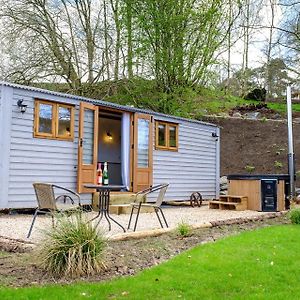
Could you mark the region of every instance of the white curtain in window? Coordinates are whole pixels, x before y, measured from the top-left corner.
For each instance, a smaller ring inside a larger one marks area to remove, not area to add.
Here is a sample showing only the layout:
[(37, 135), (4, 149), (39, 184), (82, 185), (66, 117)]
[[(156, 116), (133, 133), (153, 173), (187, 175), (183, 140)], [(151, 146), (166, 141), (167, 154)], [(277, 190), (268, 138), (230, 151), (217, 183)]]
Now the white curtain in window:
[(126, 188), (126, 190), (129, 190), (130, 182), (130, 114), (128, 113), (123, 113), (122, 116), (121, 137), (121, 158), (122, 178), (122, 183)]

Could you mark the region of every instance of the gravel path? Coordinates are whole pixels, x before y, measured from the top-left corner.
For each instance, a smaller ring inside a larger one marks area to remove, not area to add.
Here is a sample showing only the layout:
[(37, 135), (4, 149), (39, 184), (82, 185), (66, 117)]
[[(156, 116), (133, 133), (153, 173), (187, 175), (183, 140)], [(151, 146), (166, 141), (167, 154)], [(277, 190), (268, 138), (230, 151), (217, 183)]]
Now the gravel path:
[[(226, 210), (208, 209), (207, 205), (193, 208), (191, 207), (168, 207), (163, 209), (170, 228), (174, 228), (182, 221), (191, 225), (194, 224), (202, 224), (213, 221), (221, 220), (225, 220), (242, 217), (250, 217), (259, 216), (266, 213), (251, 211), (238, 211)], [(0, 215), (0, 236), (10, 237), (10, 238), (26, 240), (26, 236), (32, 220), (32, 215), (4, 215)], [(51, 226), (51, 217), (42, 215), (37, 218), (31, 237), (28, 241), (37, 242), (43, 237), (43, 231)], [(155, 213), (144, 213), (140, 215), (137, 227), (137, 231), (156, 229), (160, 227)], [(122, 229), (113, 223), (111, 232), (108, 231), (108, 225), (105, 219), (103, 219), (98, 227), (108, 236), (110, 236), (122, 233)], [(129, 215), (111, 215), (114, 218), (126, 228), (129, 220)], [(87, 219), (93, 218), (96, 214), (95, 212), (85, 213)]]

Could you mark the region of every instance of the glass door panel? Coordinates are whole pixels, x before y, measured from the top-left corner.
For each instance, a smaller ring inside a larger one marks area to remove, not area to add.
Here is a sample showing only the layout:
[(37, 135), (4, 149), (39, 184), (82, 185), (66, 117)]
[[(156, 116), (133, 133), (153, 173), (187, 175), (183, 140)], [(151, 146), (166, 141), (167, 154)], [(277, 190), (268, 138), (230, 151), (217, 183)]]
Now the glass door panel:
[(147, 168), (149, 165), (149, 120), (143, 119), (139, 119), (138, 122), (138, 167)]
[(153, 178), (153, 157), (152, 159), (153, 151), (153, 118), (151, 115), (141, 114), (136, 113), (134, 116), (134, 152), (133, 185), (133, 191), (137, 192), (149, 188), (152, 184)]
[(83, 155), (83, 164), (89, 165), (93, 164), (94, 156), (94, 131), (95, 117), (94, 110), (86, 109), (85, 107), (84, 112), (84, 124), (82, 141)]

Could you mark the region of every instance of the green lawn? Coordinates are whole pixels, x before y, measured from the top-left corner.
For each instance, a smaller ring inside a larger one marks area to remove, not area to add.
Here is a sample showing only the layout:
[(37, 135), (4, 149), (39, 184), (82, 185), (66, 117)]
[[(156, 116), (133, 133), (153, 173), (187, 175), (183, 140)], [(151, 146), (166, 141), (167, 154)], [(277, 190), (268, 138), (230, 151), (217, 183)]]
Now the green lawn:
[[(202, 109), (206, 109), (209, 114), (216, 114), (222, 112), (228, 112), (232, 109), (237, 106), (241, 106), (253, 104), (260, 104), (261, 102), (253, 100), (245, 100), (241, 98), (232, 96), (227, 96), (223, 99), (219, 99), (221, 98), (217, 96), (215, 96), (211, 98), (208, 97), (204, 99), (207, 99), (200, 102), (198, 102), (198, 106)], [(287, 110), (286, 105), (286, 103), (279, 103), (267, 102), (267, 107), (281, 114), (285, 114)], [(292, 106), (293, 112), (300, 112), (300, 103), (293, 103)]]
[[(268, 108), (274, 109), (276, 111), (286, 113), (287, 109), (286, 107), (286, 103), (270, 103), (270, 102), (266, 105), (268, 105)], [(294, 103), (293, 105), (292, 103), (292, 108), (293, 112), (299, 112), (300, 110), (300, 104), (298, 103)]]
[(0, 288), (0, 299), (117, 299), (248, 299), (300, 299), (300, 226), (294, 225), (284, 225), (265, 228), (248, 232), (194, 248), (161, 265), (145, 271), (134, 277), (130, 277), (99, 284), (78, 283), (66, 286), (54, 286), (23, 288), (16, 289)]

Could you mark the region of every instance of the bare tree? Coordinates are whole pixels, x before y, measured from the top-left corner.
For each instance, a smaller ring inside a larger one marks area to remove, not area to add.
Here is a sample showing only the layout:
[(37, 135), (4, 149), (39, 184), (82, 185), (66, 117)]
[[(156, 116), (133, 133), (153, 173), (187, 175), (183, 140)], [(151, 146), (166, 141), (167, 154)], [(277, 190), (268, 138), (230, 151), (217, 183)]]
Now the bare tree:
[[(0, 15), (7, 25), (5, 37), (13, 43), (17, 42), (24, 47), (24, 52), (21, 51), (19, 54), (15, 53), (14, 60), (19, 62), (21, 68), (24, 53), (27, 52), (29, 56), (22, 68), (17, 71), (26, 73), (26, 69), (36, 70), (36, 74), (39, 74), (38, 70), (43, 68), (42, 77), (48, 77), (54, 74), (61, 77), (69, 84), (72, 89), (80, 89), (83, 81), (93, 83), (102, 71), (101, 67), (99, 68), (96, 61), (101, 58), (101, 52), (96, 40), (99, 29), (100, 19), (100, 10), (96, 10), (92, 0), (83, 0), (79, 1), (63, 0), (59, 2), (52, 0), (13, 0), (7, 1), (1, 0), (1, 4)], [(30, 55), (30, 51), (38, 55)]]
[(263, 4), (263, 0), (244, 0), (243, 11), (241, 15), (242, 19), (241, 21), (241, 25), (243, 29), (243, 53), (241, 79), (241, 95), (244, 96), (248, 91), (248, 83), (250, 74), (251, 74), (249, 66), (249, 48), (253, 38), (258, 32), (254, 29), (259, 23), (260, 25), (261, 17), (260, 12), (262, 8)]
[[(153, 0), (0, 0), (0, 18), (5, 24), (4, 33), (1, 37), (9, 61), (7, 74), (11, 80), (25, 82), (51, 80), (67, 82), (73, 90), (83, 91), (84, 87), (103, 80), (111, 81), (126, 77), (130, 79), (136, 76), (154, 79), (159, 87), (168, 92), (177, 86), (206, 84), (210, 81), (208, 75), (214, 65), (218, 65), (221, 54), (227, 51), (226, 71), (228, 81), (231, 76), (232, 47), (242, 36), (243, 46), (242, 81), (243, 93), (247, 92), (247, 73), (249, 66), (249, 48), (259, 20), (259, 13), (262, 1), (269, 1), (275, 5), (275, 0)], [(269, 46), (272, 45), (275, 27), (272, 22), (269, 39)], [(269, 48), (267, 57), (271, 58), (271, 48)]]
[(269, 73), (270, 71), (270, 64), (272, 57), (273, 41), (275, 22), (275, 8), (276, 4), (275, 0), (269, 0), (269, 6), (271, 14), (270, 22), (269, 35), (268, 43), (267, 48), (266, 54), (267, 58), (267, 62), (266, 65), (267, 67), (265, 71), (265, 87), (267, 91), (267, 92), (270, 96), (271, 86), (270, 88), (271, 84), (272, 84), (270, 79), (271, 77)]

